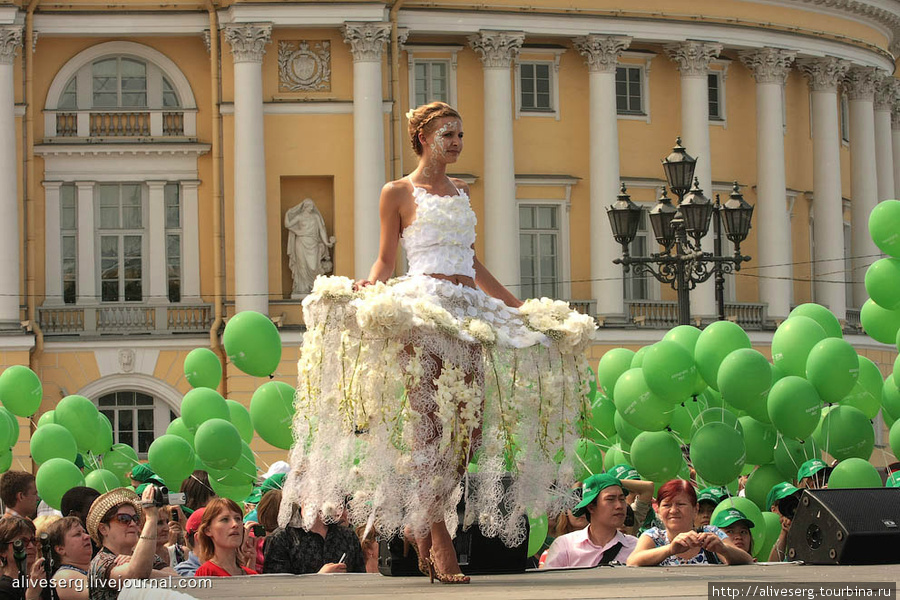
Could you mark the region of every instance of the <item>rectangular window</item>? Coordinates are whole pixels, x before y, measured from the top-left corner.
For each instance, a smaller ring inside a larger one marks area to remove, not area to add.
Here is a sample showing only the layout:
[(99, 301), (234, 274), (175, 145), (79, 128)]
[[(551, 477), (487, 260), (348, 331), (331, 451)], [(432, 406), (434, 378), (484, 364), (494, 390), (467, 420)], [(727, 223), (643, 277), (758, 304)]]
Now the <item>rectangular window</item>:
[(551, 99), (551, 64), (540, 62), (524, 62), (519, 65), (520, 73), (520, 83), (521, 111), (554, 111)]
[(708, 73), (709, 117), (712, 120), (722, 120), (724, 119), (721, 95), (722, 90), (721, 73)]
[(77, 291), (76, 285), (77, 279), (77, 225), (76, 192), (74, 184), (65, 184), (60, 187), (60, 211), (62, 282), (63, 299), (65, 304), (75, 304)]
[(560, 233), (558, 207), (550, 205), (520, 205), (519, 210), (520, 232), (520, 278), (522, 298), (544, 297), (558, 298), (559, 282), (559, 241)]
[(92, 65), (92, 76), (93, 108), (142, 108), (147, 106), (147, 67), (145, 63), (137, 60), (121, 57), (95, 61)]
[(644, 115), (643, 100), (643, 71), (642, 67), (620, 66), (616, 70), (616, 92), (617, 110), (618, 114), (635, 115)]
[(139, 392), (124, 391), (108, 394), (99, 398), (98, 403), (99, 412), (105, 415), (109, 420), (112, 427), (115, 442), (132, 446), (140, 455), (144, 455), (155, 438), (154, 425), (154, 399), (150, 396)]
[[(644, 275), (635, 275), (632, 271), (625, 275), (624, 295), (626, 300), (646, 300), (650, 299), (650, 290), (648, 276)], [(648, 225), (647, 211), (641, 211), (639, 227), (636, 235), (629, 248), (630, 256), (637, 257), (645, 257), (649, 256), (651, 239), (653, 239), (649, 230)]]
[(101, 301), (107, 302), (139, 302), (143, 300), (143, 243), (144, 239), (143, 222), (143, 192), (140, 184), (98, 184), (97, 188), (99, 211)]
[(416, 60), (414, 66), (415, 104), (419, 106), (435, 101), (449, 102), (449, 62), (438, 60)]
[(180, 186), (176, 183), (168, 183), (165, 188), (166, 250), (167, 292), (169, 302), (180, 302), (181, 297), (182, 263), (181, 241), (182, 237), (181, 224)]

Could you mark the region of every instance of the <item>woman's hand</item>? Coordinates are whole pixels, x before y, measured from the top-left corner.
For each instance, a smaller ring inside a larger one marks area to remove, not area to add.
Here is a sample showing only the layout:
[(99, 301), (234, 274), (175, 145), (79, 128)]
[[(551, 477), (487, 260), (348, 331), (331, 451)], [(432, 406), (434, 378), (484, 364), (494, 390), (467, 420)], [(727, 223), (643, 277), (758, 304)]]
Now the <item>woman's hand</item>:
[(678, 534), (670, 543), (669, 548), (673, 556), (687, 551), (692, 548), (699, 546), (698, 534), (693, 531), (689, 531)]
[(156, 506), (154, 497), (155, 491), (155, 487), (152, 485), (147, 485), (142, 494), (141, 499), (141, 504), (146, 522), (153, 520), (154, 528), (156, 523), (160, 506)]
[(317, 573), (347, 573), (347, 565), (343, 563), (326, 563)]
[(239, 550), (242, 560), (242, 564), (248, 568), (256, 571), (256, 561), (257, 555), (255, 542), (257, 538), (251, 536), (248, 527), (244, 533), (243, 541)]
[(366, 279), (362, 279), (354, 282), (352, 287), (353, 291), (358, 291), (363, 288), (374, 284), (374, 281)]
[(698, 539), (701, 547), (706, 550), (719, 554), (723, 553), (725, 550), (725, 545), (722, 540), (714, 533), (706, 532), (704, 533), (698, 534)]
[(46, 576), (44, 572), (44, 557), (40, 557), (35, 560), (29, 573), (30, 582), (26, 591), (25, 598), (28, 600), (36, 599), (40, 597), (43, 589), (43, 586), (39, 584), (44, 581)]

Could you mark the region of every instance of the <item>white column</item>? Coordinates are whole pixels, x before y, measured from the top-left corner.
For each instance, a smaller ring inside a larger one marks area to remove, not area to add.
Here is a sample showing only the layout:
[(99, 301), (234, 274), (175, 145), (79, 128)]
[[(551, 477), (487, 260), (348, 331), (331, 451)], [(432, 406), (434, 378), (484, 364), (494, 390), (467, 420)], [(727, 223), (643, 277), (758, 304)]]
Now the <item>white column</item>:
[[(697, 159), (695, 174), (701, 188), (707, 197), (712, 198), (711, 154), (709, 132), (709, 97), (708, 78), (710, 61), (719, 55), (723, 44), (692, 41), (665, 46), (665, 51), (676, 64), (681, 74), (681, 131), (682, 143), (689, 154)], [(717, 314), (715, 292), (712, 278), (706, 283), (699, 285), (691, 294), (691, 306), (693, 314), (703, 317), (710, 317)], [(713, 236), (711, 232), (702, 241), (703, 250), (711, 252), (713, 248)]]
[(893, 76), (882, 72), (876, 87), (874, 106), (875, 110), (875, 141), (877, 184), (877, 198), (878, 202), (895, 197), (894, 157), (891, 128), (891, 112), (894, 95), (894, 84), (895, 80)]
[(484, 89), (484, 145), (485, 251), (484, 262), (493, 275), (503, 284), (509, 286), (516, 295), (520, 294), (518, 227), (514, 159), (512, 86), (510, 72), (510, 66), (524, 40), (524, 32), (515, 32), (483, 30), (469, 38), (470, 44), (480, 57), (483, 65)]
[(63, 306), (62, 277), (61, 216), (60, 190), (62, 181), (42, 181), (45, 192), (45, 253), (44, 257), (45, 271), (45, 295), (43, 306)]
[(740, 59), (753, 74), (756, 81), (757, 153), (757, 197), (756, 214), (757, 254), (756, 261), (759, 266), (759, 299), (768, 305), (768, 316), (776, 321), (786, 319), (790, 311), (791, 287), (791, 245), (784, 243), (790, 239), (790, 217), (787, 211), (783, 114), (783, 87), (797, 52), (764, 47), (760, 50), (741, 52)]
[(831, 57), (798, 59), (797, 65), (807, 77), (812, 98), (813, 156), (813, 201), (815, 213), (814, 228), (815, 243), (814, 270), (814, 289), (816, 302), (827, 307), (841, 320), (846, 319), (846, 309), (843, 240), (843, 207), (841, 190), (840, 157), (841, 141), (838, 120), (838, 106), (837, 85), (842, 80), (850, 65), (848, 61)]
[(76, 183), (77, 195), (76, 205), (77, 213), (77, 305), (95, 305), (100, 302), (99, 287), (96, 277), (95, 242), (94, 201), (94, 182), (86, 181), (80, 181)]
[(878, 74), (874, 67), (853, 66), (848, 72), (844, 85), (848, 93), (850, 104), (851, 198), (851, 245), (852, 271), (847, 275), (852, 283), (854, 309), (859, 309), (868, 297), (864, 283), (865, 272), (879, 253), (869, 234), (868, 225), (869, 215), (877, 203), (878, 195), (875, 143), (874, 95)]
[(182, 205), (182, 303), (200, 302), (199, 230), (198, 195), (199, 180), (181, 181), (180, 197)]
[(354, 165), (354, 272), (357, 279), (368, 277), (371, 266), (378, 256), (380, 235), (379, 196), (386, 180), (385, 173), (386, 168), (383, 99), (382, 57), (384, 45), (390, 39), (390, 24), (378, 22), (348, 23), (342, 29), (345, 43), (349, 43), (353, 55)]
[(227, 25), (224, 31), (226, 39), (231, 46), (234, 63), (234, 259), (235, 271), (235, 311), (252, 310), (268, 315), (267, 211), (264, 130), (262, 87), (262, 62), (266, 44), (270, 43), (272, 27), (270, 23)]
[(621, 317), (624, 313), (624, 291), (621, 265), (613, 265), (613, 260), (620, 255), (621, 248), (613, 237), (606, 210), (617, 194), (619, 179), (619, 154), (615, 76), (618, 57), (631, 43), (631, 37), (590, 35), (575, 39), (575, 46), (585, 57), (589, 66), (590, 102), (589, 128), (590, 150), (589, 166), (590, 180), (590, 268), (592, 296), (597, 304), (597, 314), (601, 316)]
[(22, 28), (18, 26), (2, 26), (0, 30), (0, 329), (20, 328), (20, 262), (21, 252), (19, 232), (19, 200), (17, 182), (18, 163), (16, 153), (18, 140), (16, 135), (15, 116), (14, 62), (16, 53), (22, 44)]
[(149, 192), (149, 225), (148, 229), (149, 245), (149, 304), (168, 304), (167, 275), (167, 260), (165, 230), (165, 189), (166, 181), (147, 181)]

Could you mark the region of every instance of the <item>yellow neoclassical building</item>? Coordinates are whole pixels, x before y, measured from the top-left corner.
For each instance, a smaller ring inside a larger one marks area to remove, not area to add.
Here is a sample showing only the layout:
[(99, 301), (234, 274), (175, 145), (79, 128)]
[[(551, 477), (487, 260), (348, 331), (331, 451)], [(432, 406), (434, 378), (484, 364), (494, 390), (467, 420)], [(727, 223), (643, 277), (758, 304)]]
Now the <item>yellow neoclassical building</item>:
[[(679, 135), (697, 163), (698, 184), (707, 196), (731, 194), (733, 181), (755, 209), (752, 231), (741, 249), (753, 259), (725, 283), (726, 315), (746, 326), (756, 346), (767, 353), (772, 330), (797, 304), (813, 301), (826, 305), (847, 324), (847, 339), (889, 373), (897, 349), (872, 341), (858, 330), (865, 268), (878, 255), (866, 232), (867, 214), (878, 201), (900, 195), (900, 92), (893, 74), (900, 41), (900, 5), (890, 0), (567, 0), (470, 2), (466, 0), (187, 2), (25, 0), (0, 3), (0, 366), (29, 364), (44, 382), (44, 412), (68, 394), (85, 394), (111, 416), (118, 441), (132, 443), (141, 454), (179, 412), (185, 353), (198, 346), (219, 347), (224, 321), (236, 311), (251, 309), (268, 314), (281, 329), (285, 349), (277, 378), (293, 383), (302, 327), (300, 304), (309, 273), (323, 265), (341, 275), (364, 277), (378, 250), (378, 194), (384, 182), (407, 174), (416, 162), (407, 140), (405, 112), (435, 98), (457, 105), (464, 117), (467, 147), (453, 173), (468, 182), (478, 222), (477, 253), (500, 280), (521, 296), (561, 297), (596, 315), (601, 326), (592, 359), (614, 346), (635, 347), (656, 341), (676, 320), (674, 291), (651, 278), (624, 276), (606, 213), (624, 183), (633, 201), (650, 209), (666, 185), (660, 163)], [(226, 364), (221, 392), (247, 405), (259, 381)], [(716, 317), (714, 287), (708, 282), (692, 292), (692, 318), (701, 324)], [(646, 216), (630, 249), (634, 256), (657, 251)], [(13, 466), (31, 469), (25, 419)], [(263, 464), (286, 456), (257, 438), (253, 445)], [(312, 234), (314, 248), (328, 252), (311, 258), (303, 245)], [(872, 462), (889, 461), (877, 450)]]

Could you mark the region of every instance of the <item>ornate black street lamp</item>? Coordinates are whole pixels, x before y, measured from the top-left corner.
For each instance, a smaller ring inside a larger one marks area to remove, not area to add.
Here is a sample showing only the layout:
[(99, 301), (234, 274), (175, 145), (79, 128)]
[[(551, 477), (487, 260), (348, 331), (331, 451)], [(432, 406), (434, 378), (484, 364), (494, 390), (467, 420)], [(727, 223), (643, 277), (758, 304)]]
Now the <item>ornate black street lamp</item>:
[[(664, 187), (658, 203), (648, 212), (654, 236), (664, 251), (645, 257), (631, 257), (628, 248), (636, 236), (642, 209), (631, 201), (623, 183), (616, 202), (607, 209), (614, 238), (623, 246), (623, 256), (612, 262), (623, 265), (625, 273), (632, 272), (637, 276), (649, 274), (662, 283), (670, 284), (677, 291), (679, 324), (690, 324), (689, 291), (715, 274), (718, 320), (724, 320), (724, 275), (739, 270), (742, 262), (751, 260), (740, 253), (740, 243), (745, 240), (750, 230), (753, 208), (743, 200), (738, 183), (734, 182), (733, 191), (724, 206), (720, 206), (718, 194), (714, 205), (704, 196), (697, 179), (693, 176), (697, 159), (688, 155), (679, 137), (671, 154), (662, 161), (668, 185), (679, 201), (678, 206), (673, 206)], [(715, 215), (715, 248), (713, 254), (701, 250), (701, 240), (708, 233), (711, 219)], [(721, 233), (723, 222), (726, 236), (734, 245), (733, 256), (722, 256)]]

